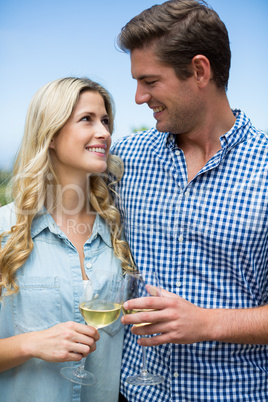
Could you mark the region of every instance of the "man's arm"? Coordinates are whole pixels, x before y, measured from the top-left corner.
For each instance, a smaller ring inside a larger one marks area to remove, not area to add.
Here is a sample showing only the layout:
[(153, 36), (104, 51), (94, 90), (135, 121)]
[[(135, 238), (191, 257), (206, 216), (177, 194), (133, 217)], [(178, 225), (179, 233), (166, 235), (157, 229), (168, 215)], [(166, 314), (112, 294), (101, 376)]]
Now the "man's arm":
[(268, 344), (268, 306), (245, 309), (207, 309), (198, 307), (184, 299), (172, 293), (162, 290), (162, 297), (150, 297), (137, 299), (133, 299), (127, 302), (126, 309), (154, 309), (155, 311), (125, 315), (122, 319), (123, 324), (136, 324), (144, 322), (150, 322), (150, 325), (138, 327), (133, 326), (132, 332), (137, 335), (157, 335), (150, 338), (142, 338), (138, 341), (141, 345), (148, 346), (153, 346), (167, 343), (188, 344), (205, 341), (215, 341), (232, 343), (251, 344)]

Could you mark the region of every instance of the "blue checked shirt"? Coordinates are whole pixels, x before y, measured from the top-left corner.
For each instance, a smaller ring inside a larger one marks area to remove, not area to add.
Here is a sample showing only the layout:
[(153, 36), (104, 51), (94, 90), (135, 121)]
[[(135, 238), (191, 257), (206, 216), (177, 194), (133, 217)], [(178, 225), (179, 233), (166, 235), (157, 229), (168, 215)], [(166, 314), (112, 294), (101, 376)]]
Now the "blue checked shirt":
[[(232, 129), (220, 138), (221, 148), (198, 173), (192, 181), (188, 184), (186, 163), (183, 152), (177, 147), (174, 135), (160, 132), (154, 129), (124, 137), (115, 144), (112, 152), (124, 159), (125, 173), (116, 190), (118, 194), (118, 206), (123, 218), (125, 233), (138, 268), (145, 276), (150, 276), (150, 272), (157, 271), (161, 287), (184, 298), (198, 306), (206, 308), (225, 308), (232, 309), (257, 307), (268, 303), (268, 281), (267, 268), (268, 240), (267, 236), (268, 222), (268, 139), (266, 134), (255, 129), (242, 111), (235, 110), (236, 121)], [(126, 376), (136, 374), (140, 371), (142, 359), (141, 348), (137, 343), (137, 336), (133, 335), (127, 326), (124, 345), (121, 390), (129, 402), (150, 401), (164, 402), (177, 401), (268, 401), (268, 346), (236, 344), (217, 342), (203, 342), (186, 345), (168, 344), (147, 348), (148, 366), (149, 371), (164, 376), (166, 380), (160, 385), (149, 387), (139, 387), (126, 384)]]

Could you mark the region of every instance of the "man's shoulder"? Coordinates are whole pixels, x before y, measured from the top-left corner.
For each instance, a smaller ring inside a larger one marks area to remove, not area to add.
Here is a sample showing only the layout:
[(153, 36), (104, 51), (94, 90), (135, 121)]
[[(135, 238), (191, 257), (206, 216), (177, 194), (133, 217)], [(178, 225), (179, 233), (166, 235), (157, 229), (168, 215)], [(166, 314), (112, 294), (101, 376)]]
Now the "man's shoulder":
[(161, 134), (154, 128), (153, 128), (143, 131), (139, 131), (125, 136), (117, 140), (116, 140), (111, 149), (111, 153), (114, 154), (119, 154), (125, 150), (131, 150), (138, 149), (142, 146), (147, 148), (148, 147), (152, 146), (152, 145), (157, 137), (158, 137), (158, 133)]
[(239, 109), (234, 109), (233, 112), (236, 119), (235, 125), (233, 126), (231, 130), (227, 133), (226, 138), (229, 144), (229, 147), (243, 153), (248, 152), (250, 153), (255, 152), (262, 152), (262, 157), (266, 157), (268, 152), (268, 134), (253, 125), (251, 121), (244, 112)]
[(251, 125), (247, 134), (245, 138), (245, 143), (251, 152), (255, 152), (262, 153), (266, 158), (267, 160), (268, 152), (268, 134), (261, 130)]
[(257, 128), (253, 125), (251, 125), (249, 134), (252, 138), (256, 138), (261, 142), (265, 144), (267, 144), (268, 142), (268, 133), (264, 132), (264, 131)]

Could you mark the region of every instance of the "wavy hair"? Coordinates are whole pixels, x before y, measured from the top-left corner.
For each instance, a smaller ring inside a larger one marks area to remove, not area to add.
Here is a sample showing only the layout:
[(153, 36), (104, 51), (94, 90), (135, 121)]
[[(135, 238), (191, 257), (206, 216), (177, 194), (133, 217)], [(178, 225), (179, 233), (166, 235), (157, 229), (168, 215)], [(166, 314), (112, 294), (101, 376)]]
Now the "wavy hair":
[(121, 32), (118, 36), (117, 43), (120, 49), (128, 53), (138, 48), (142, 48), (150, 45), (156, 42), (155, 53), (160, 62), (173, 67), (178, 78), (184, 80), (190, 77), (192, 74), (190, 67), (193, 57), (200, 54), (206, 56), (210, 62), (213, 73), (213, 79), (217, 87), (226, 90), (228, 85), (231, 56), (229, 38), (227, 30), (217, 13), (202, 0), (170, 0), (145, 10), (133, 18), (122, 28)]
[[(82, 92), (87, 91), (93, 91), (98, 93), (102, 96), (109, 119), (109, 132), (113, 133), (114, 115), (114, 103), (108, 91), (97, 83), (87, 78), (68, 77), (53, 81), (45, 85), (36, 92), (29, 106), (26, 118), (23, 140), (14, 165), (13, 176), (13, 195), (16, 211), (16, 224), (7, 232), (1, 234), (0, 242), (6, 241), (5, 245), (0, 249), (0, 295), (3, 288), (7, 289), (5, 295), (17, 293), (19, 289), (16, 279), (17, 272), (27, 260), (34, 246), (31, 236), (31, 227), (33, 219), (43, 206), (47, 206), (49, 212), (53, 211), (56, 206), (56, 187), (58, 180), (55, 172), (49, 146), (53, 137), (58, 134), (69, 118), (77, 103)], [(121, 228), (119, 211), (114, 205), (111, 193), (114, 183), (120, 180), (123, 174), (123, 163), (120, 158), (114, 155), (109, 155), (106, 174), (89, 176), (90, 185), (89, 202), (93, 208), (107, 223), (110, 229), (111, 239), (115, 255), (122, 261), (122, 269), (125, 271), (133, 269), (134, 265), (130, 250), (127, 243), (121, 239)], [(54, 196), (48, 200), (48, 188), (53, 189)], [(108, 177), (113, 177), (112, 181), (108, 181)]]

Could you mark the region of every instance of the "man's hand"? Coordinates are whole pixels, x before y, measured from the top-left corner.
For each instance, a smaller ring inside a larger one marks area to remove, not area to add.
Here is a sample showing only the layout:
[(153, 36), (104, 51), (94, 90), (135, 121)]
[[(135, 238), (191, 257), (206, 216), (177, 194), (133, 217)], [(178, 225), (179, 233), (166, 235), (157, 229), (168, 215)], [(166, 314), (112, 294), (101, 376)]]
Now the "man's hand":
[[(200, 308), (180, 297), (174, 294), (161, 289), (162, 297), (148, 297), (129, 300), (124, 305), (124, 309), (129, 310), (152, 309), (153, 311), (140, 312), (123, 316), (121, 320), (123, 324), (133, 324), (131, 331), (137, 335), (151, 335), (158, 334), (150, 338), (141, 338), (138, 342), (144, 346), (153, 346), (168, 343), (176, 343), (185, 344), (198, 342), (206, 340), (206, 331), (204, 331), (206, 324), (206, 315), (208, 310)], [(151, 323), (146, 325), (136, 327), (135, 325), (143, 323)]]
[[(154, 337), (138, 339), (138, 344), (145, 346), (153, 346), (167, 343), (188, 344), (205, 341), (214, 341), (231, 343), (252, 344), (268, 344), (268, 305), (253, 308), (227, 309), (221, 308), (215, 309), (198, 307), (186, 300), (172, 293), (162, 290), (162, 297), (148, 297), (130, 300), (123, 304), (126, 310), (146, 310), (154, 310), (125, 315), (121, 320), (123, 324), (133, 324), (132, 333), (138, 335), (155, 335)], [(136, 327), (135, 325), (144, 323), (151, 323), (146, 325)]]

